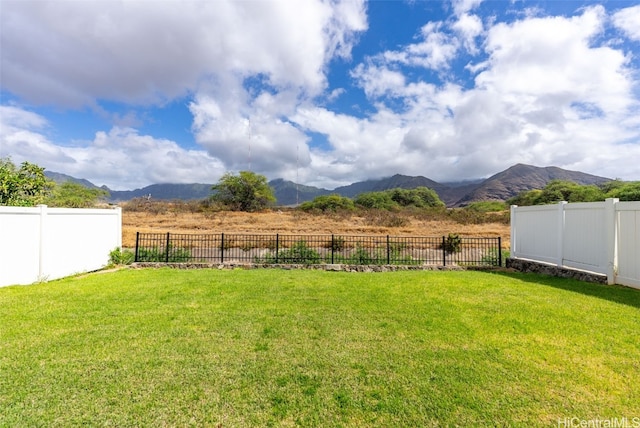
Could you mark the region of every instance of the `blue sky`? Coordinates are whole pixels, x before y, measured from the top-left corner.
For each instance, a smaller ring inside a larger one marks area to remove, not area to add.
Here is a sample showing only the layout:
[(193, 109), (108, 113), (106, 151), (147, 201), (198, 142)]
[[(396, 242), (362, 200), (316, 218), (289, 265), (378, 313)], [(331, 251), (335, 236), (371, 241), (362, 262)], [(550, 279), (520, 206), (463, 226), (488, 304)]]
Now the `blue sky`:
[(353, 182), (396, 174), (421, 175), (441, 182), (484, 178), (518, 163), (567, 168), (612, 178), (640, 181), (640, 3), (636, 1), (543, 1), (435, 0), (391, 1), (332, 0), (160, 1), (0, 0), (0, 157), (10, 156), (15, 163), (26, 161), (118, 190), (133, 189), (156, 183), (215, 183), (223, 173), (250, 169), (271, 179), (282, 178), (330, 189)]

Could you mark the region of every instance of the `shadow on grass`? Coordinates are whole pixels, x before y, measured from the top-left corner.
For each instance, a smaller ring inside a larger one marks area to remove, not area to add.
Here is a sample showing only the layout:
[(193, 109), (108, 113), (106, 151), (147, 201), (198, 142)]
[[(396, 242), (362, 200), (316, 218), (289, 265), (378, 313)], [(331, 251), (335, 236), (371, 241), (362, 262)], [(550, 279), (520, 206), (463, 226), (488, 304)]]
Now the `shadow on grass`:
[(497, 274), (519, 281), (552, 287), (585, 295), (590, 296), (633, 307), (640, 308), (640, 290), (619, 285), (610, 285), (594, 283), (565, 278), (556, 277), (542, 274), (513, 272), (494, 272)]

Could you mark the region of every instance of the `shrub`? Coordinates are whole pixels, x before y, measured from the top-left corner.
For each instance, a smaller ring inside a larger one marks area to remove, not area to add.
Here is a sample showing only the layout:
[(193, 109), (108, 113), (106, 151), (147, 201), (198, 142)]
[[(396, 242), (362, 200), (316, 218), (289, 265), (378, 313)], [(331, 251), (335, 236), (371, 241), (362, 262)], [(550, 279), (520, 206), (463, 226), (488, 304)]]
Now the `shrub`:
[(355, 198), (354, 203), (358, 206), (365, 208), (371, 209), (388, 210), (394, 209), (399, 207), (398, 203), (392, 200), (390, 192), (366, 192), (360, 194)]
[(138, 260), (142, 262), (165, 262), (172, 263), (185, 262), (191, 259), (191, 252), (189, 249), (176, 247), (169, 245), (168, 252), (166, 247), (154, 247), (148, 248), (144, 247), (138, 248)]
[(351, 211), (355, 208), (354, 203), (350, 198), (345, 197), (336, 194), (326, 195), (319, 196), (310, 201), (304, 202), (298, 208), (304, 211), (319, 211), (324, 212)]
[(419, 208), (440, 207), (446, 206), (440, 199), (434, 190), (424, 187), (418, 187), (413, 189), (396, 188), (382, 191), (362, 193), (355, 198), (355, 204), (364, 208), (387, 210), (392, 210), (401, 207), (415, 207)]
[(338, 236), (334, 236), (331, 241), (329, 241), (325, 244), (325, 248), (329, 249), (333, 252), (339, 252), (345, 249), (346, 246), (344, 237)]
[[(301, 240), (294, 243), (290, 248), (278, 251), (277, 260), (278, 263), (299, 264), (318, 264), (321, 260), (320, 254), (316, 251), (308, 246), (305, 240)], [(264, 257), (262, 261), (268, 263), (276, 263), (276, 254), (271, 254)]]
[(109, 253), (109, 265), (129, 265), (134, 262), (135, 255), (132, 251), (128, 250), (122, 250), (118, 247), (113, 250)]
[(392, 200), (396, 202), (401, 206), (406, 207), (412, 206), (422, 208), (443, 206), (445, 205), (440, 199), (434, 190), (424, 187), (418, 187), (414, 189), (402, 189), (400, 188), (392, 189), (388, 191), (391, 195)]
[(440, 249), (444, 249), (448, 254), (457, 253), (461, 252), (461, 248), (462, 242), (461, 238), (456, 234), (450, 233), (442, 244), (438, 245)]
[(504, 211), (508, 209), (508, 207), (505, 202), (499, 201), (479, 201), (475, 202), (472, 202), (464, 208), (467, 210), (484, 213), (491, 212), (499, 212)]
[(358, 245), (354, 253), (349, 256), (346, 260), (347, 263), (358, 265), (368, 265), (379, 264), (379, 261), (377, 255), (373, 255), (367, 250)]

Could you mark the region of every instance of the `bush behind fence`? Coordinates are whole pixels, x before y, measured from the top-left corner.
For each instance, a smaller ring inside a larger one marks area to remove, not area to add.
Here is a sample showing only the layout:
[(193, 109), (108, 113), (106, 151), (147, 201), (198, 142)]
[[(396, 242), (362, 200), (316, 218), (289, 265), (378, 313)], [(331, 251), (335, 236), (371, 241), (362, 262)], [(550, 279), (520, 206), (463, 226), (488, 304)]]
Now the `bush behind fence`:
[(501, 238), (483, 238), (461, 237), (455, 234), (439, 237), (325, 235), (239, 234), (194, 234), (136, 233), (135, 262), (186, 263), (214, 263), (239, 262), (273, 264), (322, 264), (381, 265), (467, 265), (502, 266)]

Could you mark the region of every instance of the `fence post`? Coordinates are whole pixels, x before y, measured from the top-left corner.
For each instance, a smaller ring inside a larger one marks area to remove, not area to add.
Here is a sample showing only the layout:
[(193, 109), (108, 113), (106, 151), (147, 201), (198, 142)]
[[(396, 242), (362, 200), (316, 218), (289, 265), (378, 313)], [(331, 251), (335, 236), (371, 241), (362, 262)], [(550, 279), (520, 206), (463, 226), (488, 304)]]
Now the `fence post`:
[(169, 261), (170, 243), (170, 232), (167, 232), (166, 240), (165, 259), (165, 263), (168, 263)]
[(499, 235), (498, 240), (498, 267), (502, 267), (502, 257), (501, 242), (501, 238)]
[(279, 261), (279, 233), (277, 233), (276, 236), (276, 240), (275, 257), (275, 261), (277, 265)]
[(618, 267), (618, 238), (619, 218), (617, 211), (618, 198), (607, 198), (605, 201), (605, 228), (607, 260), (607, 283), (611, 285), (616, 283), (616, 279)]
[(139, 261), (139, 247), (140, 233), (138, 230), (136, 233), (136, 237), (135, 254), (134, 261), (137, 262)]
[(564, 253), (563, 255), (564, 247), (565, 211), (566, 201), (560, 201), (557, 205), (558, 209), (557, 214), (558, 215), (557, 222), (557, 251), (557, 258), (556, 263), (558, 267), (563, 267)]
[(224, 249), (225, 245), (224, 238), (224, 233), (221, 233), (221, 264), (224, 263)]
[(517, 243), (517, 211), (518, 205), (511, 205), (510, 210), (510, 257), (514, 258), (518, 258)]
[(386, 235), (387, 259), (387, 265), (390, 265), (390, 242), (389, 235)]
[(117, 232), (116, 232), (118, 237), (117, 240), (118, 245), (116, 246), (122, 250), (122, 207), (116, 207), (115, 209), (116, 211), (118, 220), (117, 221)]
[(443, 266), (446, 266), (446, 239), (444, 235), (442, 238), (442, 250), (443, 262)]
[(334, 257), (335, 245), (334, 234), (332, 234), (331, 237), (331, 264), (334, 264)]

